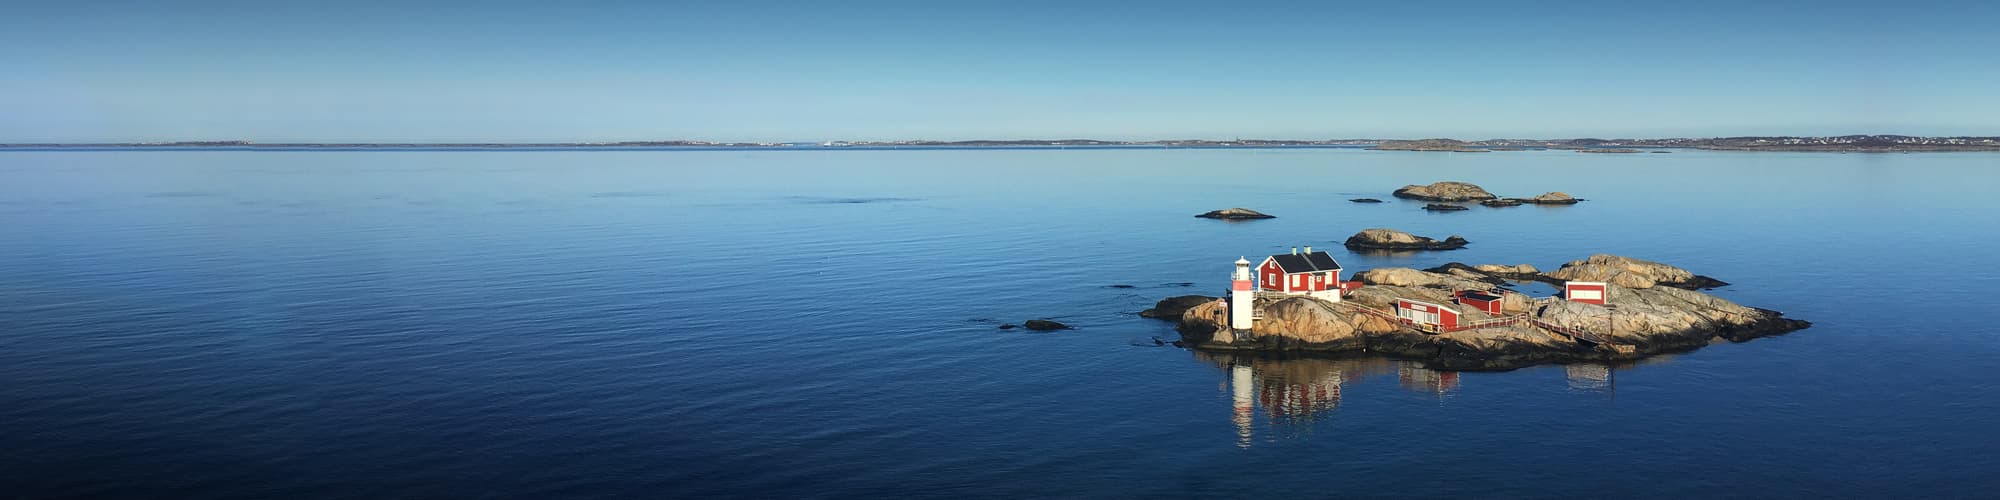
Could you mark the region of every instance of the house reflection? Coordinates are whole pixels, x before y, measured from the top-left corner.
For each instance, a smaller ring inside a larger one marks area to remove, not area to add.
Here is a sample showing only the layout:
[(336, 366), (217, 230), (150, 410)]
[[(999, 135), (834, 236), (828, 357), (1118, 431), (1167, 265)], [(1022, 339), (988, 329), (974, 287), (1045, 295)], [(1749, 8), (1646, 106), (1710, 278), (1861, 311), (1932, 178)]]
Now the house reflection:
[(1342, 403), (1344, 387), (1371, 377), (1396, 374), (1400, 387), (1441, 396), (1458, 388), (1458, 373), (1424, 369), (1420, 363), (1376, 358), (1338, 358), (1282, 357), (1193, 351), (1198, 359), (1225, 369), (1232, 408), (1231, 420), (1236, 430), (1238, 447), (1248, 447), (1254, 440), (1256, 415), (1261, 412), (1270, 424), (1292, 424), (1309, 423), (1331, 415)]
[(1398, 375), (1399, 385), (1408, 390), (1423, 392), (1430, 392), (1440, 396), (1447, 394), (1456, 390), (1459, 384), (1459, 373), (1451, 371), (1440, 371), (1428, 369), (1414, 363), (1404, 362), (1398, 368)]

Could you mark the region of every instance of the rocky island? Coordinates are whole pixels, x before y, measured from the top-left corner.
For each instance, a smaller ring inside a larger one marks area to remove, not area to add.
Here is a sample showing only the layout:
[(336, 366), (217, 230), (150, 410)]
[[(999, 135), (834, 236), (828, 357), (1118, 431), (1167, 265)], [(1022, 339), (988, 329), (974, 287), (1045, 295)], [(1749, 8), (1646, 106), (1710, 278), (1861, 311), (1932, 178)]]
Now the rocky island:
[[(1399, 198), (1435, 202), (1477, 202), (1488, 207), (1509, 207), (1524, 204), (1553, 205), (1569, 205), (1585, 201), (1560, 191), (1546, 193), (1530, 198), (1504, 198), (1496, 195), (1475, 184), (1457, 181), (1441, 181), (1426, 185), (1407, 185), (1394, 191), (1392, 195)], [(1425, 205), (1426, 210), (1466, 210), (1465, 206), (1436, 203)]]
[(1273, 216), (1245, 208), (1229, 208), (1227, 209), (1215, 210), (1201, 214), (1196, 215), (1197, 218), (1203, 218), (1223, 220), (1244, 220), (1267, 219), (1276, 218)]
[(1417, 236), (1410, 233), (1388, 228), (1369, 228), (1361, 231), (1345, 240), (1344, 247), (1356, 250), (1446, 250), (1459, 249), (1470, 243), (1458, 235), (1452, 235), (1441, 241), (1429, 237)]
[[(1695, 290), (1720, 281), (1665, 264), (1611, 255), (1594, 255), (1545, 274), (1530, 265), (1448, 265), (1432, 269), (1378, 268), (1354, 275), (1361, 285), (1338, 301), (1319, 296), (1261, 293), (1253, 300), (1257, 316), (1251, 329), (1231, 329), (1226, 301), (1185, 295), (1163, 301), (1157, 311), (1184, 309), (1175, 323), (1185, 346), (1198, 350), (1363, 353), (1423, 361), (1434, 368), (1454, 370), (1503, 370), (1544, 363), (1626, 360), (1699, 348), (1717, 340), (1737, 342), (1809, 328), (1809, 322), (1782, 317), (1781, 313), (1742, 305)], [(1524, 279), (1557, 283), (1590, 279), (1604, 290), (1600, 297), (1532, 297), (1495, 284)], [(1455, 326), (1445, 328), (1405, 320), (1398, 307), (1448, 307), (1456, 313)]]
[(1400, 198), (1437, 202), (1457, 202), (1491, 200), (1499, 197), (1474, 184), (1455, 181), (1442, 181), (1426, 185), (1408, 185), (1394, 191), (1391, 195)]
[(1557, 191), (1559, 192), (1550, 192), (1530, 198), (1517, 198), (1509, 200), (1526, 203), (1548, 205), (1568, 205), (1578, 203), (1583, 200), (1574, 197), (1566, 193)]

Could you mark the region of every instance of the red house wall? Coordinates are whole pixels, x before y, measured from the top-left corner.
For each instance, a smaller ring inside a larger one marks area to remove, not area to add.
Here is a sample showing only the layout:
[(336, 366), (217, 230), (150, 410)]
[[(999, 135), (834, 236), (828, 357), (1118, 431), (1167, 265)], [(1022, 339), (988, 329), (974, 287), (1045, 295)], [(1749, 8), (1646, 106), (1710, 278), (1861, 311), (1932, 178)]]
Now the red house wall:
[[(1259, 289), (1273, 291), (1285, 291), (1285, 283), (1289, 282), (1290, 278), (1274, 260), (1267, 258), (1266, 262), (1258, 268)], [(1338, 287), (1337, 272), (1329, 272), (1315, 273), (1299, 273), (1301, 282), (1299, 286), (1290, 289), (1295, 292), (1304, 291), (1319, 291), (1332, 289)], [(1313, 278), (1318, 277), (1317, 283)]]
[(1259, 270), (1260, 287), (1265, 290), (1276, 291), (1281, 291), (1284, 289), (1282, 280), (1286, 279), (1282, 269), (1277, 265), (1275, 261), (1267, 258)]
[[(1439, 307), (1435, 309), (1439, 317), (1439, 324), (1446, 328), (1452, 328), (1457, 326), (1459, 322), (1459, 314), (1454, 310), (1448, 307)], [(1411, 303), (1411, 301), (1404, 299), (1397, 303), (1398, 308), (1418, 310), (1424, 310), (1433, 309), (1428, 306), (1422, 306)]]

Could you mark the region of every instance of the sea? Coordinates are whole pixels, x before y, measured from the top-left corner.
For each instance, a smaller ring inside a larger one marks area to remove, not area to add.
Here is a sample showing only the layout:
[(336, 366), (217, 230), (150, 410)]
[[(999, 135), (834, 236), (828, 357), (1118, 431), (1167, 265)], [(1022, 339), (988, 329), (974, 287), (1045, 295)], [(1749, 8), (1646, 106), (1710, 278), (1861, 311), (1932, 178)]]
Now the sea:
[[(2000, 153), (1568, 152), (1427, 153), (1340, 148), (1200, 149), (1145, 148), (275, 151), (195, 148), (167, 150), (0, 150), (0, 496), (15, 498), (1146, 498), (1194, 497), (1993, 498), (2000, 488), (2000, 307)], [(1173, 325), (1134, 314), (1169, 296), (1224, 293), (1233, 261), (1310, 247), (1330, 251), (1347, 270), (1491, 263), (1554, 267), (1601, 252), (1661, 261), (1732, 283), (1711, 293), (1814, 323), (1808, 330), (1615, 365), (1546, 365), (1501, 372), (1447, 372), (1402, 359), (1210, 354), (1175, 347)], [(1435, 213), (1389, 195), (1400, 186), (1446, 180), (1474, 182), (1506, 197), (1565, 191), (1586, 202)], [(1349, 253), (1340, 242), (1374, 226), (1472, 241), (1461, 251), (1384, 254)], [(1192, 216), (1224, 207), (1255, 208), (1278, 218), (1231, 223)], [(999, 328), (1043, 317), (1074, 326), (1056, 333)]]

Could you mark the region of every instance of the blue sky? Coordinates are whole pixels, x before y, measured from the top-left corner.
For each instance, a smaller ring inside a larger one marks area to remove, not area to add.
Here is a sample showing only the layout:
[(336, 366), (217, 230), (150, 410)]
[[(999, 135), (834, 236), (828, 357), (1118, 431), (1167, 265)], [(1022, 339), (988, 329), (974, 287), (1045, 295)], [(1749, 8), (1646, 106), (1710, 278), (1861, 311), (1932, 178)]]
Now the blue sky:
[(497, 2), (458, 3), (96, 2), (12, 3), (0, 10), (0, 141), (127, 141), (213, 139), (354, 141), (745, 140), (1068, 138), (1628, 137), (1880, 133), (2000, 136), (2000, 7), (1993, 3), (1727, 2), (1266, 2), (1234, 7), (1227, 2), (848, 2)]

